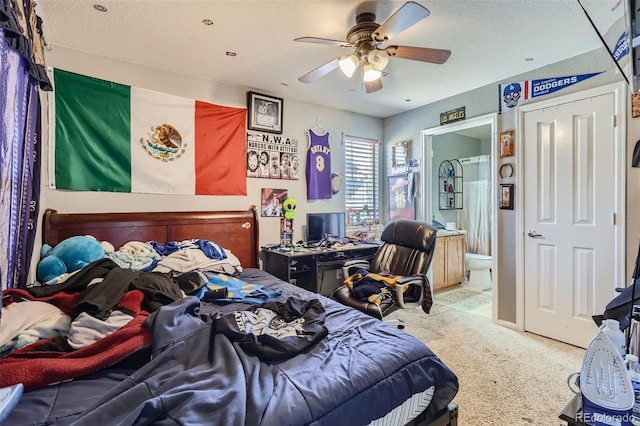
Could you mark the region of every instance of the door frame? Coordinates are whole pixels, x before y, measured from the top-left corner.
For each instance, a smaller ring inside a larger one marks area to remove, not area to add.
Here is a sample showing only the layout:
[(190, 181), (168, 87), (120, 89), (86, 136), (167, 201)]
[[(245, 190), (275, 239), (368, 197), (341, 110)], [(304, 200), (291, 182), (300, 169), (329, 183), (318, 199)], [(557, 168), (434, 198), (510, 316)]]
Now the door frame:
[[(422, 156), (421, 160), (422, 170), (429, 166), (429, 174), (423, 171), (420, 190), (424, 200), (419, 204), (420, 214), (424, 221), (428, 222), (433, 207), (432, 202), (432, 175), (431, 171), (434, 167), (432, 163), (433, 154), (432, 137), (490, 124), (491, 128), (490, 144), (491, 148), (491, 200), (496, 200), (497, 174), (496, 170), (498, 148), (497, 137), (498, 133), (497, 122), (498, 113), (492, 113), (453, 123), (426, 129), (422, 131)], [(498, 303), (498, 290), (499, 280), (496, 256), (492, 256), (492, 321), (497, 321)], [(497, 208), (493, 205), (491, 215), (491, 252), (498, 254), (497, 246), (498, 218)], [(429, 268), (429, 274), (433, 273)]]
[[(626, 129), (627, 115), (626, 111), (627, 87), (624, 83), (614, 83), (546, 100), (526, 104), (516, 108), (516, 153), (524, 153), (524, 113), (539, 109), (582, 100), (590, 97), (613, 93), (614, 97), (615, 123), (614, 130), (615, 139), (614, 144), (614, 161), (615, 165), (614, 176), (615, 181), (614, 196), (614, 202), (615, 216), (610, 219), (615, 222), (614, 231), (614, 279), (617, 287), (626, 287), (625, 277), (626, 217), (626, 167)], [(525, 283), (524, 264), (525, 231), (524, 214), (524, 201), (525, 181), (518, 178), (516, 183), (523, 189), (515, 192), (516, 198), (516, 205), (521, 207), (516, 209), (516, 329), (525, 330), (525, 310), (524, 287)], [(516, 161), (517, 169), (523, 171), (525, 162), (522, 154), (516, 154)], [(515, 176), (524, 176), (524, 172), (519, 172)]]

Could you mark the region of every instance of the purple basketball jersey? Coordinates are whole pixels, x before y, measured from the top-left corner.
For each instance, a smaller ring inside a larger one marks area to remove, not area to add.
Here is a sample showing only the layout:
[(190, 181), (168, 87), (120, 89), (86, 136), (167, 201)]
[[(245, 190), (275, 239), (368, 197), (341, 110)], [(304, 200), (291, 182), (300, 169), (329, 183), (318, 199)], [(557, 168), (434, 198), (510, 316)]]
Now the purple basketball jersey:
[(307, 200), (322, 199), (329, 199), (332, 197), (331, 184), (331, 162), (329, 136), (328, 132), (322, 135), (318, 135), (309, 129), (309, 137), (310, 141), (307, 156), (306, 170), (307, 186)]

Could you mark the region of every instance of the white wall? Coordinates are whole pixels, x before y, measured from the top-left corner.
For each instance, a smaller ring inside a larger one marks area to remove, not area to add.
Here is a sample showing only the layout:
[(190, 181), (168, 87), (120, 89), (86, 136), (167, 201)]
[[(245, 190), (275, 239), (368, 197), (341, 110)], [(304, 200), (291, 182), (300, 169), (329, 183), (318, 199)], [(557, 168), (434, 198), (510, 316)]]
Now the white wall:
[[(296, 240), (304, 240), (303, 228), (307, 212), (344, 211), (344, 190), (329, 200), (306, 202), (306, 181), (304, 174), (308, 139), (304, 131), (315, 126), (320, 117), (322, 126), (332, 134), (332, 171), (344, 175), (344, 159), (342, 141), (342, 134), (382, 140), (382, 119), (287, 99), (286, 88), (280, 93), (266, 93), (257, 88), (236, 87), (88, 54), (55, 46), (53, 50), (46, 52), (46, 62), (48, 66), (128, 85), (232, 107), (246, 107), (246, 91), (251, 90), (283, 98), (283, 137), (299, 139), (301, 164), (300, 181), (247, 178), (247, 196), (199, 196), (87, 192), (57, 190), (48, 188), (47, 170), (43, 170), (41, 205), (41, 213), (48, 207), (64, 213), (95, 212), (235, 210), (248, 208), (252, 205), (259, 206), (261, 188), (267, 187), (288, 189), (290, 194), (297, 202), (294, 236)], [(261, 217), (259, 221), (260, 231), (260, 245), (279, 242), (279, 218)], [(44, 131), (43, 164), (48, 162), (48, 138)], [(43, 113), (43, 130), (48, 128), (47, 114)], [(37, 245), (32, 265), (37, 262), (39, 250)]]

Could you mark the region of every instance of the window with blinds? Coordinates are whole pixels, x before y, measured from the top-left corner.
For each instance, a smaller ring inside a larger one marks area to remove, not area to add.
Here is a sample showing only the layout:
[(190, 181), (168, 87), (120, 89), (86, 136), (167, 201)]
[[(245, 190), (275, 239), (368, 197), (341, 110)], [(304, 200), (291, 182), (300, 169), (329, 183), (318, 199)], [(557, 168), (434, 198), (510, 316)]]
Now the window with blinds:
[(345, 188), (345, 209), (347, 213), (347, 227), (369, 226), (379, 223), (380, 207), (380, 171), (379, 167), (380, 159), (380, 149), (379, 144), (376, 140), (345, 136), (344, 140), (345, 150), (345, 176), (344, 180)]

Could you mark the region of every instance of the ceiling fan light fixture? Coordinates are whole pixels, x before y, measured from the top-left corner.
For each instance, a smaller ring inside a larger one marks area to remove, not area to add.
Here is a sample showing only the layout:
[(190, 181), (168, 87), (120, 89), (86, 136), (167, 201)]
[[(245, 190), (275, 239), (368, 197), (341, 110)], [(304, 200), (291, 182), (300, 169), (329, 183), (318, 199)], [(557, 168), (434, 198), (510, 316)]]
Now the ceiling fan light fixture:
[(338, 63), (341, 70), (347, 77), (351, 78), (358, 66), (360, 62), (358, 57), (354, 53), (349, 55), (343, 55), (339, 58)]
[(372, 65), (368, 62), (366, 60), (363, 66), (363, 78), (364, 82), (372, 82), (379, 79), (382, 75), (381, 71), (374, 69)]
[(371, 65), (374, 70), (381, 71), (388, 65), (389, 61), (389, 54), (384, 50), (375, 49), (368, 53), (367, 57), (368, 61)]

